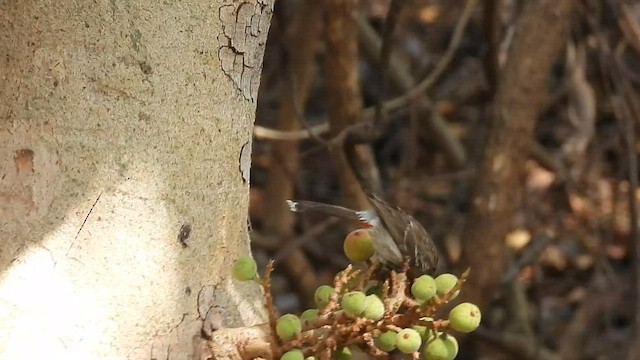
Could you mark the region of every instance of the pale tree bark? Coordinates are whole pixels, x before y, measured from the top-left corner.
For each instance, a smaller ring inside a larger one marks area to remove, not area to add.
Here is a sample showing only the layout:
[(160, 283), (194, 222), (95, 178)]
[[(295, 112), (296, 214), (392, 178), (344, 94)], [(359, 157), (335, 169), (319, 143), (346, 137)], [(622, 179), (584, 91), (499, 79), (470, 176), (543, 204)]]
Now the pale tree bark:
[(195, 353), (202, 344), (201, 335), (216, 327), (231, 327), (258, 323), (264, 320), (259, 288), (254, 284), (241, 284), (230, 280), (230, 266), (236, 257), (249, 252), (247, 229), (248, 179), (252, 131), (263, 51), (272, 12), (273, 0), (248, 0), (242, 3), (211, 0), (171, 1), (6, 1), (0, 1), (0, 226), (0, 359), (189, 359), (202, 357)]

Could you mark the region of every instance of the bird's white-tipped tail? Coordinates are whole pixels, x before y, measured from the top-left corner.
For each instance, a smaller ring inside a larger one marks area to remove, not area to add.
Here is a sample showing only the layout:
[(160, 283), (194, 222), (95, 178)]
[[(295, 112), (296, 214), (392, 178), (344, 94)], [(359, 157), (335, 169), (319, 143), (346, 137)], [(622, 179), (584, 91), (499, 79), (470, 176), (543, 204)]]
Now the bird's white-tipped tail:
[(297, 208), (298, 202), (290, 200), (286, 200), (287, 203), (289, 207), (290, 211), (297, 212), (298, 210), (298, 206)]
[(287, 203), (291, 211), (300, 213), (303, 212), (312, 212), (323, 213), (327, 215), (353, 220), (360, 220), (360, 218), (357, 211), (343, 207), (339, 206), (320, 203), (312, 201), (303, 200), (297, 201), (290, 200), (286, 200)]

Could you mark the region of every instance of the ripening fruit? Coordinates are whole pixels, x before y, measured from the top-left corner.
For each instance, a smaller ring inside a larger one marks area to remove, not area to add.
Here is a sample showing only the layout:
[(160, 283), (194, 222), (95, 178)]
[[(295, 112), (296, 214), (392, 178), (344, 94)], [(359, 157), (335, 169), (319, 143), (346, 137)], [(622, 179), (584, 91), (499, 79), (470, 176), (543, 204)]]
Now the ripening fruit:
[(257, 275), (257, 265), (253, 258), (249, 256), (241, 256), (234, 264), (232, 270), (232, 274), (235, 279), (239, 281), (247, 281), (255, 279)]
[(451, 360), (454, 358), (450, 356), (450, 352), (448, 347), (444, 340), (440, 337), (436, 337), (438, 338), (433, 339), (426, 343), (423, 349), (423, 352), (425, 360)]
[(334, 288), (328, 285), (320, 285), (316, 290), (314, 296), (314, 300), (317, 307), (321, 309), (327, 305), (334, 290)]
[(346, 294), (342, 297), (341, 305), (345, 312), (353, 316), (357, 317), (361, 316), (365, 309), (366, 301), (366, 295), (362, 292), (358, 291), (354, 291)]
[(296, 338), (298, 334), (300, 334), (302, 326), (300, 320), (296, 315), (290, 314), (285, 314), (279, 318), (276, 324), (276, 333), (282, 340), (287, 341)]
[(304, 356), (302, 351), (298, 349), (293, 349), (284, 353), (280, 358), (280, 360), (304, 360)]
[(430, 336), (430, 332), (429, 329), (425, 326), (419, 325), (415, 325), (411, 328), (413, 329), (418, 332), (418, 333), (423, 341), (428, 339), (429, 334)]
[(453, 359), (457, 356), (459, 349), (459, 347), (457, 339), (453, 336), (449, 334), (447, 334), (443, 339), (448, 348), (450, 357), (449, 359)]
[(318, 316), (319, 310), (317, 309), (307, 309), (301, 314), (300, 319), (303, 325), (307, 325), (317, 318)]
[(479, 308), (474, 304), (466, 302), (458, 305), (451, 310), (449, 316), (449, 326), (456, 331), (463, 333), (468, 333), (477, 329), (481, 321), (481, 313)]
[(388, 352), (393, 351), (396, 347), (397, 338), (398, 334), (394, 331), (388, 331), (383, 333), (382, 333), (374, 340), (376, 347), (383, 351)]
[(415, 280), (411, 287), (411, 293), (413, 297), (417, 300), (422, 301), (426, 301), (432, 298), (436, 293), (436, 282), (431, 276), (427, 275), (422, 275)]
[[(455, 275), (447, 273), (438, 276), (435, 280), (437, 292), (437, 295), (441, 296), (447, 294), (451, 290), (457, 285), (458, 279)], [(458, 295), (459, 291), (458, 291), (450, 298), (453, 299)]]
[(343, 244), (343, 248), (346, 256), (353, 262), (359, 262), (368, 260), (374, 253), (374, 249), (370, 231), (366, 229), (359, 229), (354, 231), (353, 231), (347, 235)]
[(338, 360), (351, 360), (352, 358), (352, 353), (349, 347), (341, 347), (336, 350), (335, 357)]
[(440, 335), (437, 337), (426, 342), (423, 349), (423, 353), (425, 360), (453, 360), (457, 356), (459, 348), (457, 340), (452, 336), (448, 334)]
[(380, 320), (383, 316), (385, 310), (383, 301), (379, 297), (375, 295), (368, 295), (365, 299), (365, 307), (362, 316), (366, 318), (371, 320), (376, 321)]
[(339, 360), (343, 360), (360, 359), (368, 358), (366, 354), (361, 350), (361, 348), (355, 345), (345, 347), (338, 347), (335, 353), (335, 359)]
[(416, 330), (409, 328), (405, 328), (398, 333), (396, 343), (397, 349), (403, 353), (407, 354), (411, 354), (415, 352), (420, 348), (422, 341), (420, 335)]

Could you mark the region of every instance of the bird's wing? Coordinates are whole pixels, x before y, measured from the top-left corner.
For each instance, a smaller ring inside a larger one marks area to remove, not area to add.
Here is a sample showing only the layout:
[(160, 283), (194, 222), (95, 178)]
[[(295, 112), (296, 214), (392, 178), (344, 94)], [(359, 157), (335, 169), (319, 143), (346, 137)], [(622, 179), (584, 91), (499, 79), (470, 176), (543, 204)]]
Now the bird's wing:
[(436, 270), (439, 257), (437, 250), (431, 238), (425, 229), (416, 219), (402, 211), (402, 210), (387, 203), (375, 194), (368, 194), (370, 201), (380, 220), (396, 243), (403, 256), (411, 258), (414, 262), (414, 265), (426, 273), (430, 273)]

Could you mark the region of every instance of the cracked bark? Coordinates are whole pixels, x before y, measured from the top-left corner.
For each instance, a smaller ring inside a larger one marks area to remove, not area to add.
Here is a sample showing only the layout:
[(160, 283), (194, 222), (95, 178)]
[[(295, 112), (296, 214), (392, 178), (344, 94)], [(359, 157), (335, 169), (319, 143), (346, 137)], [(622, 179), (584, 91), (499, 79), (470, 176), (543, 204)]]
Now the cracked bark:
[[(0, 78), (4, 79), (0, 94), (0, 266), (0, 322), (6, 330), (0, 338), (0, 349), (6, 358), (62, 358), (193, 359), (197, 348), (207, 348), (199, 335), (207, 314), (217, 315), (217, 326), (234, 327), (263, 322), (262, 298), (256, 285), (233, 282), (228, 271), (234, 259), (250, 250), (246, 224), (248, 201), (248, 149), (256, 105), (251, 96), (255, 79), (243, 68), (238, 86), (217, 56), (220, 48), (211, 34), (229, 35), (228, 27), (250, 31), (232, 38), (236, 51), (242, 45), (243, 64), (259, 71), (271, 2), (256, 0), (233, 5), (253, 10), (250, 17), (231, 17), (224, 30), (219, 21), (210, 21), (211, 12), (223, 3), (195, 0), (177, 4), (142, 0), (130, 6), (114, 1), (82, 6), (70, 1), (58, 1), (54, 10), (37, 2), (7, 2), (0, 5), (4, 21), (0, 22)], [(38, 346), (33, 346), (36, 325)]]

